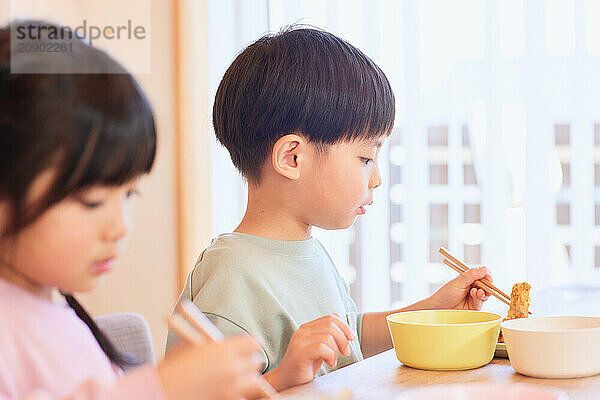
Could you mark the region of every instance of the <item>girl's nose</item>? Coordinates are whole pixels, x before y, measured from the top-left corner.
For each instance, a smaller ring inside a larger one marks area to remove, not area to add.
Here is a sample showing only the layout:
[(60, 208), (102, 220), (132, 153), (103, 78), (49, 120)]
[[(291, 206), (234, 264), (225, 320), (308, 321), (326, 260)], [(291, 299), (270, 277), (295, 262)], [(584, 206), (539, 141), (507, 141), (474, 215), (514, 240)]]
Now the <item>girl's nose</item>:
[(112, 242), (117, 241), (121, 239), (126, 236), (129, 228), (129, 213), (125, 204), (122, 204), (113, 211), (111, 217), (107, 219), (107, 223), (104, 231), (104, 235), (103, 239)]

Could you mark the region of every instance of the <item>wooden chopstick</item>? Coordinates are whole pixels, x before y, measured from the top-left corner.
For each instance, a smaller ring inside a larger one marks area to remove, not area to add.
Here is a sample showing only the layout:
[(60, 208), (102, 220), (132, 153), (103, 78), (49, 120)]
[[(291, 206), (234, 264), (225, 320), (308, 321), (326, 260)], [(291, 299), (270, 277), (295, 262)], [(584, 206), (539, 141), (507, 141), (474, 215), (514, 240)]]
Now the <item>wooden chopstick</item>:
[[(445, 257), (452, 261), (456, 265), (460, 268), (464, 272), (470, 269), (463, 263), (450, 254), (446, 248), (441, 247), (438, 251)], [(486, 285), (494, 290), (509, 301), (512, 299), (505, 293), (492, 284), (488, 279), (482, 278), (480, 281)]]
[(168, 320), (168, 327), (174, 331), (179, 336), (185, 340), (190, 343), (199, 343), (204, 341), (204, 337), (201, 335), (189, 325), (182, 316), (178, 314), (173, 314)]
[[(510, 307), (518, 311), (523, 314), (526, 312), (512, 305), (510, 301), (510, 297), (489, 282), (489, 280), (483, 278), (479, 280), (474, 282), (474, 285), (488, 292), (506, 304)], [(441, 254), (458, 263), (458, 266), (447, 259), (444, 259), (444, 264), (450, 267), (460, 274), (469, 270), (469, 268), (464, 264), (451, 255), (446, 249), (442, 247), (438, 250)], [(532, 314), (529, 311), (528, 314)]]
[[(221, 342), (224, 338), (224, 334), (190, 301), (184, 298), (177, 308), (177, 313), (172, 316), (169, 320), (169, 326), (180, 336), (191, 343), (197, 343), (203, 339), (210, 342)], [(263, 396), (269, 399), (279, 399), (280, 397), (275, 389), (262, 377), (259, 377), (258, 383)], [(181, 322), (187, 321), (188, 325), (194, 328), (192, 331), (195, 335), (190, 334), (186, 329), (182, 329)]]
[(205, 314), (200, 311), (191, 301), (185, 299), (180, 302), (177, 308), (177, 312), (207, 340), (213, 342), (218, 342), (224, 339), (223, 333), (207, 318)]

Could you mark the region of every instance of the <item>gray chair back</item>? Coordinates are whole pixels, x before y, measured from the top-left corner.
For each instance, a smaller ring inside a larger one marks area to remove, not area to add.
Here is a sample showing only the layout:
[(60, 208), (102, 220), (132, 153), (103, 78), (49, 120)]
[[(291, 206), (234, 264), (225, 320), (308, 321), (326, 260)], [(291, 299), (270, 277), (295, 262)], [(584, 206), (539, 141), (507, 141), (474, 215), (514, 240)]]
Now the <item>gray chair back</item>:
[[(139, 365), (148, 364), (155, 364), (155, 358), (150, 331), (149, 327), (144, 317), (135, 313), (117, 313), (93, 318), (98, 326), (106, 335), (120, 352), (133, 356), (136, 361)], [(127, 370), (135, 367), (124, 368)]]

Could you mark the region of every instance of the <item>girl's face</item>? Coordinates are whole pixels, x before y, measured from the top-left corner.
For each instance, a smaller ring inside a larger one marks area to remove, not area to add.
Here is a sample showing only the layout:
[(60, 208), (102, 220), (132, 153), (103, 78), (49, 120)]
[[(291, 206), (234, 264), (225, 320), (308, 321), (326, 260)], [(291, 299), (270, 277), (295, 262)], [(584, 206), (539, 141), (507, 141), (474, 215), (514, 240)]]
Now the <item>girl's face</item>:
[[(137, 178), (121, 186), (94, 186), (66, 198), (45, 211), (39, 218), (12, 237), (0, 241), (0, 277), (11, 281), (39, 295), (50, 297), (53, 287), (69, 293), (85, 292), (95, 288), (103, 275), (110, 271), (124, 239), (131, 225), (132, 207), (132, 195), (136, 193)], [(45, 193), (48, 189), (53, 177), (52, 171), (48, 170), (40, 175), (33, 183), (27, 201), (34, 201)], [(0, 213), (0, 219), (7, 218)], [(7, 223), (0, 220), (0, 225)]]

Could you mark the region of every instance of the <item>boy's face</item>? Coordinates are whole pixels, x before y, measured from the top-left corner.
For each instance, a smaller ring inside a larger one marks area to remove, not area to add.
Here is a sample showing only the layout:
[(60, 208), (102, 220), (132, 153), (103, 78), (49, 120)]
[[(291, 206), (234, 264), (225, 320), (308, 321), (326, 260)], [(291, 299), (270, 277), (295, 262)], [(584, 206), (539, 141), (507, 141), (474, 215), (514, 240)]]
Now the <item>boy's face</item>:
[(366, 212), (366, 206), (373, 202), (373, 190), (381, 184), (377, 160), (384, 138), (361, 141), (344, 142), (328, 146), (325, 152), (320, 153), (314, 148), (313, 162), (309, 162), (302, 174), (303, 196), (310, 212), (304, 217), (308, 224), (326, 229), (343, 229), (352, 225), (356, 217)]

